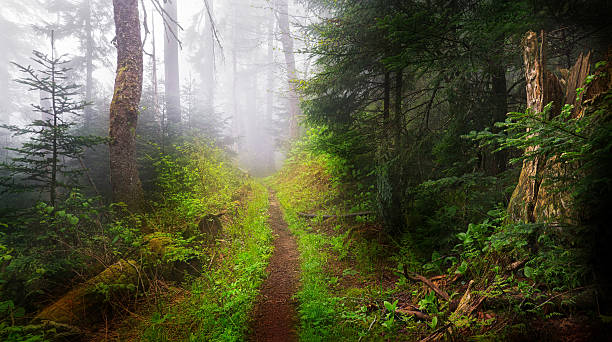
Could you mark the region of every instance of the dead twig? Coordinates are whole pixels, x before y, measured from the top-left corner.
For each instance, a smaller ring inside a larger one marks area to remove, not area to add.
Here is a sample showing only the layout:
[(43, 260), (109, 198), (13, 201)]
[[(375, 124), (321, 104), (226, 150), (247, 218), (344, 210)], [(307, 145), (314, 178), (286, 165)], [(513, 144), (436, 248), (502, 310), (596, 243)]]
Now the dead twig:
[(409, 272), (406, 265), (404, 265), (403, 270), (404, 276), (409, 279), (422, 282), (430, 288), (439, 296), (446, 301), (450, 301), (450, 296), (443, 290), (439, 288), (428, 279), (426, 277), (416, 274)]
[(310, 218), (314, 218), (321, 217), (322, 219), (337, 218), (342, 218), (360, 216), (375, 214), (375, 212), (373, 211), (363, 211), (365, 212), (360, 212), (352, 213), (337, 215), (327, 215), (315, 214), (311, 214), (300, 212), (297, 213), (298, 216), (303, 217)]

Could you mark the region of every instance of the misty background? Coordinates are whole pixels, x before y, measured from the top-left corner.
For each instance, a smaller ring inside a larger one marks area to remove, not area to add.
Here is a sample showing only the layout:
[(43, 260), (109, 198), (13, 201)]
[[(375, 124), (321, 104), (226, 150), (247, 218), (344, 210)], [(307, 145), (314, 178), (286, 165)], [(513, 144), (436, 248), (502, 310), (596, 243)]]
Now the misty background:
[[(144, 53), (144, 79), (138, 128), (139, 160), (146, 158), (153, 148), (164, 150), (172, 137), (173, 126), (178, 126), (183, 134), (200, 135), (211, 139), (232, 152), (243, 169), (256, 176), (269, 175), (280, 166), (292, 132), (291, 117), (300, 116), (294, 91), (298, 85), (295, 79), (304, 79), (311, 63), (305, 54), (298, 53), (308, 45), (300, 33), (307, 16), (307, 9), (297, 2), (283, 0), (175, 0), (171, 3), (160, 1), (143, 1), (139, 6)], [(7, 95), (0, 98), (0, 124), (24, 125), (37, 118), (30, 105), (44, 102), (44, 95), (14, 81), (19, 75), (15, 63), (25, 66), (35, 64), (31, 59), (33, 49), (51, 56), (51, 36), (53, 32), (55, 47), (53, 53), (70, 61), (69, 80), (80, 86), (78, 91), (83, 100), (91, 103), (78, 119), (85, 133), (106, 136), (108, 132), (108, 119), (116, 68), (115, 31), (112, 4), (110, 0), (3, 0), (0, 9), (1, 46), (0, 51), (0, 93)], [(98, 189), (105, 194), (108, 190), (108, 154), (105, 145), (88, 152), (85, 160)], [(1, 147), (14, 147), (23, 142), (5, 130), (0, 130)], [(161, 18), (163, 11), (176, 18), (176, 22)], [(9, 158), (10, 152), (2, 148), (3, 160)], [(288, 28), (283, 26), (283, 19), (289, 23)], [(176, 15), (171, 12), (176, 5)]]

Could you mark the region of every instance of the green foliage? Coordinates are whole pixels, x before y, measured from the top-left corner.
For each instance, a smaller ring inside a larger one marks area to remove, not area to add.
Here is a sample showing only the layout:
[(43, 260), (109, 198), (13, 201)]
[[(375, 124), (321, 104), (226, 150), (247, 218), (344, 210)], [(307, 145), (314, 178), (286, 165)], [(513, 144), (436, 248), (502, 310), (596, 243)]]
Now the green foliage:
[[(299, 303), (298, 310), (300, 318), (300, 339), (306, 341), (353, 341), (357, 335), (366, 340), (382, 340), (383, 334), (394, 333), (399, 329), (409, 326), (414, 329), (416, 324), (411, 318), (395, 313), (399, 301), (391, 299), (394, 294), (378, 287), (377, 280), (381, 255), (387, 254), (385, 248), (374, 241), (354, 237), (348, 230), (343, 233), (341, 229), (350, 223), (339, 220), (336, 233), (322, 233), (317, 229), (331, 223), (315, 219), (307, 220), (298, 216), (297, 211), (315, 212), (319, 211), (336, 212), (339, 206), (354, 207), (362, 197), (344, 194), (345, 189), (358, 189), (357, 185), (343, 184), (340, 189), (335, 185), (330, 185), (332, 176), (337, 170), (329, 160), (325, 152), (312, 148), (313, 144), (318, 144), (326, 139), (317, 133), (312, 135), (295, 148), (287, 162), (274, 181), (277, 194), (290, 229), (297, 238), (301, 259), (301, 288), (296, 297)], [(344, 261), (355, 267), (345, 269), (338, 273), (332, 273), (330, 265)], [(359, 279), (359, 286), (347, 286), (342, 279), (353, 278)], [(356, 220), (359, 227), (373, 224), (368, 220)], [(392, 311), (384, 306), (386, 300), (391, 306), (396, 305)], [(371, 303), (377, 303), (376, 308), (372, 309)]]
[(3, 215), (4, 226), (0, 245), (12, 247), (3, 249), (4, 266), (0, 275), (2, 282), (0, 290), (2, 298), (11, 299), (20, 304), (29, 306), (53, 284), (74, 276), (84, 265), (102, 260), (111, 261), (114, 255), (104, 254), (104, 247), (113, 247), (112, 231), (105, 230), (105, 226), (111, 212), (108, 208), (100, 204), (99, 199), (83, 197), (79, 192), (72, 192), (63, 203), (54, 207), (40, 201), (35, 207), (17, 212), (12, 215)]
[(385, 321), (380, 324), (387, 329), (391, 329), (393, 326), (395, 315), (396, 307), (397, 309), (398, 300), (397, 300), (392, 303), (388, 302), (389, 301), (384, 301), (383, 304), (387, 312), (388, 312), (385, 317)]
[(76, 118), (88, 103), (73, 101), (78, 86), (67, 82), (67, 73), (70, 69), (64, 67), (69, 62), (61, 58), (49, 57), (35, 50), (33, 60), (42, 69), (36, 70), (30, 66), (26, 67), (15, 64), (24, 77), (16, 81), (28, 86), (30, 91), (39, 91), (46, 96), (41, 99), (49, 104), (32, 105), (34, 113), (43, 117), (32, 122), (24, 128), (7, 125), (0, 126), (12, 132), (14, 137), (25, 136), (29, 139), (18, 148), (6, 148), (15, 154), (8, 162), (0, 163), (0, 169), (6, 173), (0, 180), (4, 190), (13, 193), (26, 192), (30, 191), (48, 194), (51, 205), (55, 205), (61, 187), (68, 191), (79, 184), (80, 176), (86, 171), (82, 168), (73, 166), (74, 163), (82, 158), (86, 148), (101, 144), (105, 140), (94, 136), (80, 136), (73, 133)]
[[(608, 172), (612, 164), (612, 121), (610, 115), (612, 96), (609, 92), (600, 95), (596, 101), (588, 104), (581, 115), (575, 115), (572, 105), (564, 105), (559, 114), (552, 111), (553, 104), (549, 103), (540, 114), (532, 111), (510, 113), (506, 122), (497, 124), (503, 131), (495, 134), (487, 130), (480, 132), (473, 132), (468, 136), (485, 144), (497, 144), (498, 149), (517, 149), (529, 152), (511, 160), (516, 163), (538, 158), (540, 163), (546, 163), (546, 171), (540, 173), (542, 186), (554, 196), (565, 196), (571, 202), (572, 212), (561, 213), (566, 217), (548, 217), (549, 224), (508, 224), (491, 236), (491, 244), (498, 249), (508, 249), (508, 244), (530, 256), (524, 271), (526, 276), (556, 289), (574, 288), (586, 282), (590, 263), (599, 273), (604, 275), (603, 264), (597, 261), (608, 248), (604, 246), (610, 237), (605, 227), (608, 213), (602, 206), (612, 195), (612, 179)], [(592, 82), (595, 76), (591, 76), (588, 82)]]
[(228, 154), (208, 141), (201, 141), (197, 139), (175, 147), (175, 152), (171, 154), (165, 154), (158, 151), (157, 155), (149, 156), (149, 161), (153, 163), (157, 180), (152, 204), (154, 211), (145, 218), (150, 224), (154, 224), (155, 231), (174, 232), (179, 231), (191, 235), (196, 234), (198, 220), (208, 214), (217, 214), (224, 210), (231, 210), (234, 195), (243, 182), (241, 173), (230, 163)]
[[(194, 280), (190, 286), (190, 295), (177, 304), (159, 307), (152, 315), (148, 326), (144, 327), (141, 340), (146, 341), (184, 340), (193, 341), (237, 341), (244, 340), (248, 325), (249, 315), (258, 293), (258, 288), (265, 277), (265, 269), (272, 250), (272, 234), (267, 222), (268, 194), (261, 184), (251, 182), (248, 186), (253, 191), (244, 210), (239, 212), (233, 224), (226, 228), (224, 240), (215, 247), (212, 257), (217, 262), (211, 263), (211, 267)], [(181, 249), (178, 255), (185, 255), (186, 250)], [(190, 331), (183, 328), (187, 325), (191, 326)], [(178, 254), (170, 252), (171, 257)]]

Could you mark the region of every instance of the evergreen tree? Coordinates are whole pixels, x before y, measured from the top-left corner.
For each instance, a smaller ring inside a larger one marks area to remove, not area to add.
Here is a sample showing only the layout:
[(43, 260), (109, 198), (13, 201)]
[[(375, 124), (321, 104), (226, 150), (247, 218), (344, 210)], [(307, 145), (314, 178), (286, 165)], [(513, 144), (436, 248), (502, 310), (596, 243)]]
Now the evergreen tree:
[(65, 66), (70, 62), (62, 57), (55, 57), (54, 52), (49, 56), (34, 50), (32, 60), (38, 65), (38, 69), (13, 63), (24, 76), (16, 81), (27, 86), (29, 90), (44, 93), (41, 104), (32, 104), (33, 111), (40, 114), (38, 119), (23, 127), (12, 125), (4, 125), (0, 126), (12, 132), (13, 136), (26, 136), (28, 140), (17, 148), (7, 148), (16, 155), (7, 162), (1, 163), (0, 168), (7, 173), (0, 181), (6, 192), (22, 192), (35, 191), (48, 194), (51, 206), (55, 206), (61, 188), (71, 188), (78, 185), (80, 176), (85, 170), (81, 167), (75, 167), (71, 161), (80, 160), (86, 148), (99, 144), (104, 140), (100, 137), (75, 135), (72, 131), (75, 121), (86, 106), (86, 102), (74, 100), (79, 86), (69, 83), (66, 75), (71, 70)]

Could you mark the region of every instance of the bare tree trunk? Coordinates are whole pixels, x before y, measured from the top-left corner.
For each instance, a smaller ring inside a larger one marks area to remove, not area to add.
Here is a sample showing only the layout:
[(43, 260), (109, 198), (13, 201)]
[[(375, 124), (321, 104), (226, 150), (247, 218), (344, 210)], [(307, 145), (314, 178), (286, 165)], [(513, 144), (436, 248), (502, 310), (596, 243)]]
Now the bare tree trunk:
[[(266, 106), (264, 122), (268, 125), (272, 120), (273, 113), (274, 77), (275, 66), (274, 59), (274, 26), (275, 28), (274, 20), (271, 20), (268, 26), (267, 49), (267, 54), (266, 58), (268, 65), (266, 86), (267, 90), (266, 97)], [(274, 169), (274, 142), (269, 132), (264, 132), (266, 139), (266, 144), (265, 142), (266, 149), (263, 162), (266, 174)]]
[(277, 18), (281, 34), (281, 41), (283, 48), (287, 70), (287, 75), (289, 84), (289, 93), (288, 97), (289, 105), (289, 122), (290, 138), (297, 138), (299, 132), (298, 127), (298, 116), (301, 115), (295, 81), (297, 77), (296, 65), (294, 55), (294, 46), (290, 31), (288, 11), (288, 0), (277, 0)]
[[(53, 124), (52, 158), (51, 171), (51, 179), (49, 193), (50, 191), (50, 204), (55, 207), (57, 194), (56, 192), (57, 184), (58, 162), (58, 116), (56, 104), (56, 91), (57, 87), (55, 77), (55, 64), (52, 64), (51, 75), (51, 94), (50, 94)], [(51, 60), (55, 61), (55, 51), (54, 32), (51, 30)]]
[(395, 76), (395, 88), (394, 111), (394, 144), (397, 152), (399, 153), (402, 147), (401, 144), (401, 137), (403, 126), (402, 100), (403, 84), (403, 70), (397, 70)]
[[(581, 55), (569, 74), (569, 78), (567, 94), (563, 92), (560, 82), (555, 75), (546, 70), (546, 59), (544, 53), (544, 33), (539, 41), (535, 32), (528, 32), (523, 43), (524, 50), (523, 54), (526, 76), (527, 107), (534, 112), (541, 112), (548, 103), (553, 102), (552, 115), (558, 115), (562, 106), (566, 103), (574, 104), (576, 87), (582, 85), (589, 72), (590, 54), (585, 56)], [(546, 220), (566, 219), (572, 217), (570, 198), (568, 193), (553, 193), (541, 186), (543, 175), (561, 172), (559, 165), (547, 162), (547, 158), (538, 155), (532, 160), (524, 160), (517, 185), (512, 195), (508, 208), (509, 217), (512, 221), (535, 222)], [(530, 154), (537, 150), (538, 146), (526, 149), (525, 154)], [(580, 103), (576, 103), (577, 109)]]
[(153, 96), (154, 118), (160, 120), (159, 124), (160, 130), (164, 124), (159, 116), (159, 98), (158, 85), (157, 66), (156, 45), (155, 22), (155, 15), (152, 15), (151, 17), (152, 31), (151, 29), (152, 39), (152, 52), (151, 56), (152, 70)]
[(205, 108), (208, 114), (214, 115), (215, 77), (215, 52), (214, 48), (215, 42), (214, 29), (214, 24), (211, 17), (214, 15), (214, 4), (212, 0), (209, 0), (210, 10), (210, 16), (206, 22), (206, 26), (210, 31), (210, 41), (206, 44), (207, 48), (205, 56), (204, 75), (204, 81), (205, 99), (204, 97)]
[(135, 139), (143, 77), (143, 58), (138, 7), (138, 0), (113, 0), (117, 47), (117, 71), (114, 88), (114, 93), (110, 108), (110, 174), (114, 200), (126, 203), (129, 209), (133, 211), (140, 211), (143, 201), (143, 193), (137, 167), (135, 152)]
[[(492, 109), (491, 121), (488, 123), (492, 126), (497, 122), (504, 122), (508, 109), (508, 103), (506, 71), (506, 67), (502, 57), (493, 57), (488, 63), (488, 67), (491, 78), (492, 95), (490, 102)], [(490, 175), (495, 175), (506, 170), (508, 159), (508, 154), (505, 150), (494, 153), (488, 151), (483, 152), (485, 169)], [(500, 51), (495, 51), (494, 55), (503, 56), (504, 35), (500, 35), (496, 40), (496, 46), (500, 47)]]
[(168, 122), (171, 133), (177, 129), (181, 121), (180, 94), (178, 44), (177, 6), (177, 0), (171, 0), (165, 3), (165, 10), (170, 18), (166, 22), (166, 37), (164, 47), (165, 83), (165, 88), (166, 106)]
[(240, 150), (240, 140), (243, 133), (242, 117), (240, 116), (239, 109), (239, 100), (237, 91), (238, 83), (238, 65), (237, 63), (238, 45), (237, 14), (237, 5), (233, 5), (232, 9), (234, 20), (232, 27), (232, 103), (232, 134), (235, 140), (234, 143), (234, 149), (237, 154)]
[[(85, 21), (86, 39), (86, 78), (85, 101), (91, 103), (93, 99), (93, 76), (92, 78), (93, 70), (93, 43), (91, 17), (91, 0), (86, 0), (86, 17)], [(93, 114), (91, 106), (86, 106), (84, 110), (84, 125), (86, 130), (89, 129), (91, 122)]]
[(384, 77), (384, 85), (383, 106), (383, 116), (385, 128), (385, 130), (389, 128), (388, 124), (390, 109), (390, 76), (389, 72), (385, 72)]

